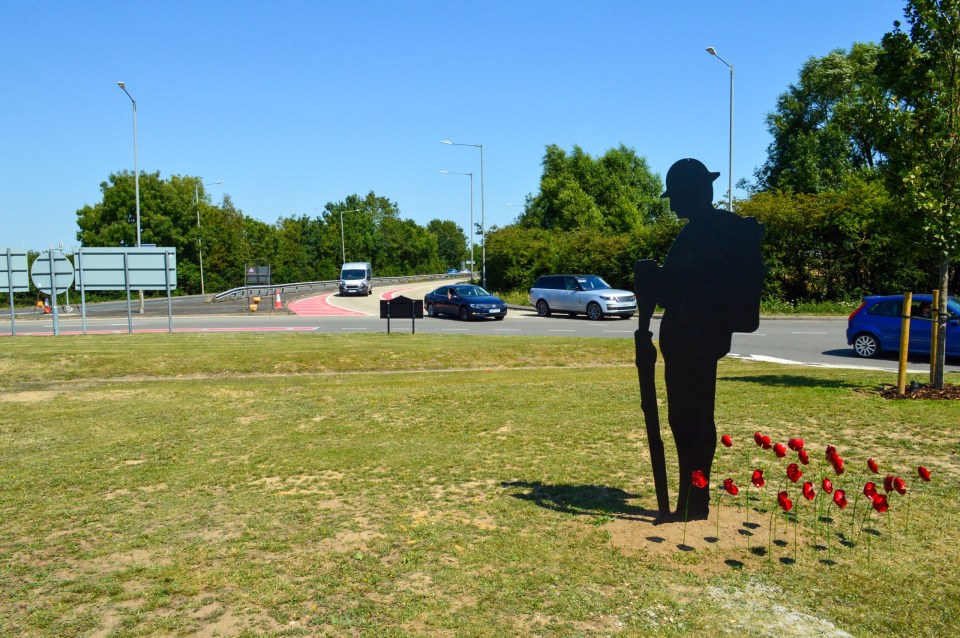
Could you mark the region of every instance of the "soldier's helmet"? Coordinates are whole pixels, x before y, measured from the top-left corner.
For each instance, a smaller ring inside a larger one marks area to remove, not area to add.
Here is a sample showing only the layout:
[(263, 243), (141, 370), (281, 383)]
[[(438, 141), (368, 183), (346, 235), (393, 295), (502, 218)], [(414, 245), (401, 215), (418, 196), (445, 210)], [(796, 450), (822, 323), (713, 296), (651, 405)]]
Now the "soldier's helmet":
[(666, 181), (667, 190), (662, 194), (661, 198), (677, 197), (694, 193), (709, 193), (708, 198), (712, 198), (712, 182), (718, 178), (721, 173), (709, 171), (704, 164), (694, 158), (687, 158), (675, 162), (667, 172)]

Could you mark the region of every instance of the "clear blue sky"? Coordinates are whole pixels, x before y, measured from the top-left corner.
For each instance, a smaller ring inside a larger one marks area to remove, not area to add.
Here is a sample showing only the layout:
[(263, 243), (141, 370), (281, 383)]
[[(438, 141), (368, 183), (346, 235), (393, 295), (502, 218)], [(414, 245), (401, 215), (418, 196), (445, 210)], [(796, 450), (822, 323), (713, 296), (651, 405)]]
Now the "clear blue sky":
[(100, 201), (100, 184), (113, 172), (133, 169), (132, 104), (115, 83), (123, 80), (138, 104), (139, 169), (225, 181), (208, 189), (216, 203), (226, 192), (245, 214), (273, 224), (281, 216), (318, 215), (326, 203), (373, 191), (397, 203), (402, 216), (424, 224), (437, 217), (469, 226), (469, 178), (438, 171), (475, 172), (475, 217), (481, 218), (479, 150), (439, 144), (444, 139), (484, 146), (486, 227), (512, 223), (526, 194), (537, 192), (545, 145), (579, 146), (594, 156), (622, 143), (634, 148), (662, 177), (675, 159), (695, 156), (720, 173), (715, 198), (724, 197), (728, 166), (729, 70), (704, 50), (711, 45), (735, 68), (734, 178), (751, 177), (770, 143), (764, 119), (807, 59), (856, 42), (879, 41), (903, 12), (902, 0), (709, 1), (659, 2), (632, 0), (349, 1), (121, 2), (72, 1), (7, 2), (0, 6), (0, 248), (75, 247), (77, 208)]

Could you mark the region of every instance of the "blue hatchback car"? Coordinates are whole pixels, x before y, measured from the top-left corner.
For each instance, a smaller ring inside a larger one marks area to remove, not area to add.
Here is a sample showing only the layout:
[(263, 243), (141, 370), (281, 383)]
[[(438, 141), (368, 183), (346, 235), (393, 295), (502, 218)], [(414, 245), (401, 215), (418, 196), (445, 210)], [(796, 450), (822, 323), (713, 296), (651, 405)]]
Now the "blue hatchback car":
[[(866, 296), (861, 306), (848, 317), (847, 344), (852, 345), (857, 356), (869, 358), (878, 356), (882, 352), (899, 352), (904, 295)], [(909, 347), (909, 353), (929, 354), (932, 322), (930, 315), (932, 295), (917, 294), (912, 296)], [(948, 300), (948, 318), (946, 324), (946, 356), (960, 356), (960, 301), (951, 295)]]

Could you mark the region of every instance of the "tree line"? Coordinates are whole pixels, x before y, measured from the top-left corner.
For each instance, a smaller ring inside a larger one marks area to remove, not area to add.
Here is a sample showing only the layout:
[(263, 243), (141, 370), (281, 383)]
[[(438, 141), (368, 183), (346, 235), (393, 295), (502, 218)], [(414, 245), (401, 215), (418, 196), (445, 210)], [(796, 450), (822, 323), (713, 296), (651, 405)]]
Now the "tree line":
[[(362, 197), (353, 193), (340, 201), (327, 203), (321, 214), (281, 217), (271, 225), (243, 214), (226, 195), (218, 205), (211, 202), (199, 177), (175, 175), (163, 180), (158, 173), (145, 173), (140, 176), (141, 216), (141, 243), (177, 247), (178, 289), (187, 294), (201, 291), (200, 265), (202, 256), (204, 289), (220, 291), (243, 285), (245, 269), (252, 265), (269, 265), (274, 283), (338, 279), (342, 261), (371, 261), (378, 276), (441, 272), (460, 265), (468, 255), (465, 231), (453, 221), (434, 219), (424, 227), (411, 220), (402, 218), (397, 204), (372, 192)], [(132, 246), (136, 244), (135, 195), (133, 173), (120, 171), (101, 184), (102, 202), (77, 210), (78, 240), (85, 246)]]

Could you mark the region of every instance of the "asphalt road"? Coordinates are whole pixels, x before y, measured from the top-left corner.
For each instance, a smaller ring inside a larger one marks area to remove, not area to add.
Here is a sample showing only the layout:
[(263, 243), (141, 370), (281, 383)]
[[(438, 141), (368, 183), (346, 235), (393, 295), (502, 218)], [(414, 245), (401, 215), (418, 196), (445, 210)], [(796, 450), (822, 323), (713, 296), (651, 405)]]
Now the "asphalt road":
[[(283, 300), (283, 309), (275, 309), (273, 299), (263, 301), (256, 312), (250, 312), (245, 302), (208, 303), (203, 297), (178, 297), (173, 300), (173, 330), (179, 332), (263, 331), (304, 331), (322, 333), (374, 333), (387, 331), (387, 321), (379, 318), (380, 296), (401, 294), (417, 300), (443, 282), (432, 281), (377, 288), (372, 296), (342, 298), (333, 293), (315, 293), (299, 300)], [(896, 373), (898, 365), (895, 355), (868, 360), (855, 356), (845, 339), (846, 318), (768, 318), (762, 318), (759, 329), (752, 334), (734, 334), (731, 356), (814, 366), (876, 369)], [(393, 319), (390, 325), (391, 332), (403, 333), (458, 334), (597, 337), (631, 339), (637, 326), (636, 321), (612, 318), (597, 322), (564, 316), (538, 317), (533, 309), (512, 307), (504, 321), (482, 320), (463, 322), (453, 318)], [(109, 304), (88, 304), (86, 325), (88, 334), (127, 333), (126, 302)], [(138, 314), (135, 300), (132, 322), (134, 332), (168, 330), (167, 301), (148, 300), (145, 315)], [(17, 335), (52, 335), (52, 321), (49, 316), (17, 314)], [(79, 313), (60, 314), (60, 334), (80, 334), (82, 325)], [(946, 369), (949, 382), (960, 380), (960, 361), (949, 360)], [(921, 358), (912, 358), (909, 368), (912, 373), (924, 373), (930, 365)], [(11, 335), (8, 315), (0, 319), (0, 335)], [(657, 338), (659, 322), (656, 318), (651, 327)], [(291, 307), (307, 314), (292, 314)]]

